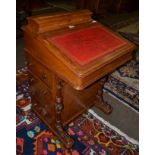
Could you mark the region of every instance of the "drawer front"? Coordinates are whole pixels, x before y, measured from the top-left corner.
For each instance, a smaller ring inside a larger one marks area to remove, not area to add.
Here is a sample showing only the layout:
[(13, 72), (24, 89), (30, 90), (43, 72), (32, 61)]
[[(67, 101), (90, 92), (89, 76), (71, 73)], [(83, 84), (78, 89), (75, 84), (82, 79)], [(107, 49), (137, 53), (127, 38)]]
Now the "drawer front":
[(39, 112), (41, 112), (43, 116), (47, 114), (52, 116), (53, 112), (54, 114), (54, 108), (55, 110), (53, 102), (52, 93), (44, 83), (33, 75), (31, 74), (33, 73), (29, 73), (29, 79), (30, 87), (32, 94), (32, 98), (36, 100), (37, 102), (32, 105), (41, 111)]
[(52, 88), (53, 79), (53, 75), (47, 68), (43, 66), (38, 62), (31, 56), (28, 54), (27, 53), (28, 65), (28, 69), (41, 80), (50, 88)]

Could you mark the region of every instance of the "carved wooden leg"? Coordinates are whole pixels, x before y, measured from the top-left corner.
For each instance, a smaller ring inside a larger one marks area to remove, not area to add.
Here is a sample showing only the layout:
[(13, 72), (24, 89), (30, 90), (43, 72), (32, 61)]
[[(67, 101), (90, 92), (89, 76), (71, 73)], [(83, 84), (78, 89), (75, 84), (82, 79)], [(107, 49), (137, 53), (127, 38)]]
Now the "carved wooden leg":
[(59, 79), (57, 81), (56, 100), (55, 106), (56, 114), (56, 124), (55, 122), (56, 132), (57, 134), (61, 140), (65, 145), (67, 148), (71, 148), (74, 142), (66, 132), (64, 131), (61, 119), (61, 113), (64, 107), (63, 102), (62, 90), (63, 86), (63, 81)]
[(106, 77), (100, 81), (100, 86), (96, 97), (97, 99), (95, 102), (95, 106), (105, 113), (108, 114), (110, 114), (112, 112), (112, 108), (111, 105), (110, 105), (106, 102), (104, 101), (103, 96), (103, 87), (107, 79), (107, 77)]

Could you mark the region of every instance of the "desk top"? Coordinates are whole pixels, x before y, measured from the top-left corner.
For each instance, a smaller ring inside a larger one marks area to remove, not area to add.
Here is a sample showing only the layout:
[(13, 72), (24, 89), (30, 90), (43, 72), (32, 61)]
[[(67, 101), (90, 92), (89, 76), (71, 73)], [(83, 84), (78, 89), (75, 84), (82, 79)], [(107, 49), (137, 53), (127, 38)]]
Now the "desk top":
[(55, 71), (62, 79), (70, 83), (74, 88), (78, 89), (82, 89), (88, 86), (88, 85), (112, 71), (124, 63), (132, 58), (132, 53), (135, 48), (135, 45), (129, 41), (125, 39), (115, 32), (95, 21), (91, 17), (91, 12), (87, 10), (82, 10), (80, 11), (64, 13), (61, 13), (49, 16), (33, 17), (29, 17), (28, 21), (28, 25), (23, 28), (25, 36), (25, 41), (27, 50), (42, 63), (50, 69)]
[(69, 58), (73, 61), (74, 61), (80, 65), (83, 66), (91, 62), (107, 55), (113, 52), (116, 52), (116, 49), (118, 49), (126, 44), (127, 44), (127, 42), (119, 37), (115, 35), (111, 32), (107, 30), (107, 29), (100, 25), (92, 25), (90, 26), (85, 28), (81, 28), (77, 30), (70, 32), (68, 32), (51, 37), (48, 38), (49, 41), (53, 44), (57, 46), (61, 51), (63, 53)]

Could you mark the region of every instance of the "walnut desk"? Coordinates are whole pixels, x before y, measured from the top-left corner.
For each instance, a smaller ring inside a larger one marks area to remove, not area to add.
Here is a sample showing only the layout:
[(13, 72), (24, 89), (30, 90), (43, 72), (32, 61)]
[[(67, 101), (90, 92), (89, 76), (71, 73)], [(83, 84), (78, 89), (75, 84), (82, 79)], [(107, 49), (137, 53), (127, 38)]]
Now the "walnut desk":
[(32, 107), (34, 111), (45, 124), (54, 132), (67, 148), (69, 148), (73, 145), (73, 141), (68, 134), (64, 131), (63, 127), (85, 111), (92, 106), (96, 106), (108, 115), (112, 112), (112, 107), (103, 101), (102, 93), (102, 89), (104, 82), (103, 77), (132, 58), (135, 45), (130, 42), (99, 23), (92, 20), (90, 11), (86, 10), (81, 10), (79, 11), (42, 16), (28, 17), (28, 25), (23, 27), (25, 44), (25, 49), (27, 56), (29, 76), (30, 85), (32, 93)]

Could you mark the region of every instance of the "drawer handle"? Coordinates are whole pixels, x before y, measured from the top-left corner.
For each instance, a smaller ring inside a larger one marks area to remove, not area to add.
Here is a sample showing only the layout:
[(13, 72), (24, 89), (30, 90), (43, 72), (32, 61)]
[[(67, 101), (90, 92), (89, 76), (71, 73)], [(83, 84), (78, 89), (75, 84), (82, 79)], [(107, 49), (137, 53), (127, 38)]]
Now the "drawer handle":
[(47, 76), (44, 72), (41, 77), (42, 77), (43, 80), (47, 79)]
[(47, 95), (49, 93), (47, 91), (43, 91), (43, 95)]
[(36, 80), (33, 78), (31, 78), (29, 79), (30, 83), (32, 83)]
[(37, 105), (37, 103), (32, 104), (36, 107)]
[(34, 63), (28, 61), (25, 63), (27, 67), (31, 67)]

